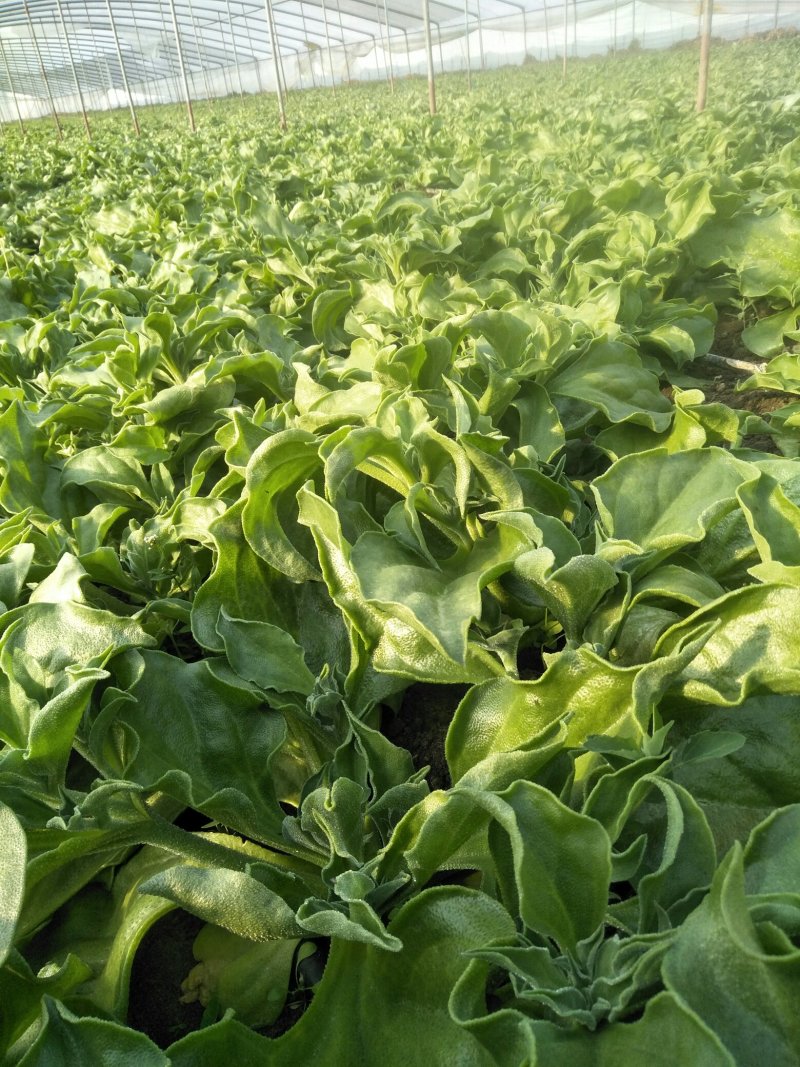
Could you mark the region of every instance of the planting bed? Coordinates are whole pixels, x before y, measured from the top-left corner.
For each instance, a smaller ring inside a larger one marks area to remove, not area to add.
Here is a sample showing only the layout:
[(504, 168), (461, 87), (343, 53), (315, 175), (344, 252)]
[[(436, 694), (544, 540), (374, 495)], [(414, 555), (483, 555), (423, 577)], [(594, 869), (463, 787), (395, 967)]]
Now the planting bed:
[[(129, 1063), (144, 1067), (457, 1064), (472, 1067), (798, 1064), (800, 1053), (800, 361), (800, 111), (793, 40), (715, 48), (712, 108), (697, 117), (691, 107), (696, 56), (690, 50), (577, 65), (566, 85), (545, 65), (441, 83), (440, 117), (422, 115), (418, 82), (292, 96), (289, 132), (279, 133), (267, 97), (201, 106), (197, 135), (184, 133), (173, 110), (144, 112), (141, 142), (114, 115), (95, 118), (95, 142), (6, 129), (0, 188), (0, 1053), (3, 1067)], [(707, 362), (707, 352), (768, 365), (752, 375)]]

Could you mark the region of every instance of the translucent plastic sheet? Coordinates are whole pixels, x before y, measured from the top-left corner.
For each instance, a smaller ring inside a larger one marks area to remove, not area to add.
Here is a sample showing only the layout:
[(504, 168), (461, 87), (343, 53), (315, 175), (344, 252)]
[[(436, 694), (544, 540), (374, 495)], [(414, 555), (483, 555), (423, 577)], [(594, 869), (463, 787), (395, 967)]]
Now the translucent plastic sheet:
[[(176, 36), (170, 0), (8, 0), (0, 5), (0, 121), (48, 115), (51, 95), (59, 112), (80, 111), (81, 96), (90, 111), (128, 106), (140, 106), (184, 100), (181, 59), (192, 99), (276, 90), (276, 77), (265, 6), (263, 0), (175, 0)], [(466, 0), (466, 5), (445, 0), (429, 0), (435, 70), (465, 70), (468, 59), (473, 69), (557, 58), (563, 54), (566, 17), (568, 55), (606, 54), (638, 44), (642, 48), (663, 48), (698, 36), (698, 0), (568, 0), (564, 3), (516, 3), (511, 0)], [(287, 88), (308, 88), (353, 80), (386, 79), (391, 68), (396, 76), (425, 73), (426, 57), (421, 0), (285, 0), (272, 0), (283, 76)], [(714, 4), (713, 36), (732, 39), (780, 28), (800, 28), (800, 0), (725, 0)]]

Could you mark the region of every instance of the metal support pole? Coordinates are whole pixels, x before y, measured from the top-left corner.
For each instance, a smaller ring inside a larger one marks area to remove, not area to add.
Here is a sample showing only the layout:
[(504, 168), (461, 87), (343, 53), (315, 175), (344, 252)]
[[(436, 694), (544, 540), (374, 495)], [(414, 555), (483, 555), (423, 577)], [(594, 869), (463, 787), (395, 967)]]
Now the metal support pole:
[(57, 113), (53, 96), (46, 72), (41, 53), (35, 33), (28, 3), (28, 0), (23, 0), (24, 9), (27, 19), (32, 41), (38, 62), (41, 76), (44, 82), (51, 109), (52, 115), (56, 128), (59, 141), (63, 139), (63, 130)]
[(388, 61), (388, 48), (384, 34), (384, 27), (381, 18), (379, 4), (379, 0), (375, 0), (376, 19), (378, 24), (380, 35), (380, 40), (381, 46), (384, 50), (384, 68), (386, 73), (387, 81), (390, 80)]
[(632, 29), (631, 46), (636, 38), (636, 0), (632, 0)]
[(56, 4), (67, 53), (68, 60), (73, 78), (81, 109), (82, 116), (87, 139), (91, 141), (92, 136), (83, 93), (79, 81), (69, 38), (61, 0), (56, 0)]
[(523, 64), (527, 59), (528, 54), (527, 49), (527, 29), (526, 12), (524, 7), (521, 7), (523, 28)]
[[(201, 75), (207, 101), (212, 102), (212, 93), (206, 65), (206, 59), (202, 48), (196, 20), (192, 9), (191, 2), (188, 6), (195, 47), (199, 61), (201, 65)], [(196, 82), (194, 86), (196, 88)]]
[(471, 55), (469, 38), (470, 38), (469, 18), (468, 5), (468, 0), (465, 0), (464, 7), (465, 43), (467, 67), (467, 80), (468, 92), (472, 91)]
[(428, 92), (429, 108), (431, 116), (435, 116), (437, 111), (436, 102), (435, 81), (432, 46), (431, 31), (429, 8), (429, 0), (423, 0), (423, 14), (427, 59)]
[(6, 75), (14, 103), (21, 134), (25, 135), (25, 126), (23, 121), (18, 99), (14, 86), (9, 65), (2, 38), (0, 38), (0, 52), (2, 56)]
[(408, 34), (407, 30), (403, 29), (402, 31), (404, 35), (406, 48), (406, 63), (408, 70), (408, 74), (411, 75), (410, 48)]
[(332, 49), (325, 0), (322, 0), (322, 9), (325, 33), (327, 52), (328, 52), (329, 66), (333, 93), (335, 96), (335, 81), (332, 54)]
[(387, 0), (383, 0), (385, 25), (386, 29), (387, 55), (389, 70), (390, 90), (393, 94), (395, 90), (393, 61), (390, 43), (390, 30), (388, 12), (388, 4)]
[(103, 54), (103, 63), (105, 72), (106, 82), (108, 86), (107, 99), (109, 107), (107, 108), (110, 110), (112, 109), (110, 105), (115, 85), (111, 73), (108, 58), (106, 54)]
[(179, 30), (177, 17), (174, 0), (169, 0), (170, 7), (178, 57), (181, 77), (188, 117), (189, 125), (192, 132), (196, 132), (196, 124), (190, 94), (187, 74)]
[(232, 16), (230, 0), (226, 0), (228, 20), (230, 31), (232, 48), (240, 98), (243, 102), (244, 94), (243, 85), (241, 75), (240, 64)]
[(445, 72), (442, 45), (440, 25), (437, 21), (432, 24), (436, 28), (437, 40), (441, 73), (444, 74)]
[(347, 82), (349, 87), (352, 87), (351, 83), (352, 81), (348, 53), (344, 33), (339, 0), (336, 0), (336, 7), (343, 52), (345, 63), (345, 67)]
[(779, 12), (780, 0), (775, 0), (774, 17), (774, 24), (773, 28), (777, 31), (779, 19)]
[(485, 70), (485, 59), (483, 35), (482, 23), (479, 0), (476, 0), (476, 5), (478, 29), (480, 61), (480, 68), (482, 72)]
[(277, 42), (277, 35), (274, 23), (272, 4), (271, 0), (265, 0), (265, 8), (267, 16), (270, 44), (274, 67), (281, 129), (286, 131), (287, 125), (285, 107), (279, 62), (279, 58)]
[(577, 23), (578, 19), (577, 14), (577, 0), (573, 0), (573, 58), (577, 58), (578, 53), (577, 48)]
[[(146, 61), (144, 57), (138, 25), (134, 25), (134, 29), (139, 57), (144, 72), (139, 83), (142, 87), (146, 106), (152, 106), (152, 94), (150, 86), (150, 79)], [(139, 127), (137, 115), (133, 107), (132, 97), (128, 85), (128, 79), (124, 64), (121, 59), (122, 55), (112, 15), (110, 19), (117, 47), (120, 68), (128, 97), (134, 123), (134, 127), (139, 135)], [(106, 1), (110, 11), (110, 0)]]
[(253, 46), (252, 36), (250, 30), (250, 25), (245, 14), (245, 28), (247, 32), (249, 46), (257, 84), (259, 94), (263, 94), (264, 90), (261, 74), (261, 63)]
[(707, 98), (710, 51), (710, 44), (713, 9), (712, 0), (703, 0), (703, 22), (700, 55), (700, 66), (698, 78), (698, 86), (696, 104), (696, 111), (701, 112), (705, 109)]
[(547, 8), (547, 4), (545, 0), (543, 7), (545, 38), (546, 59), (549, 63), (550, 60), (550, 42), (548, 18)]
[(313, 53), (310, 47), (311, 43), (308, 35), (308, 31), (305, 18), (304, 7), (301, 0), (300, 9), (304, 39), (309, 59), (309, 65), (312, 83), (312, 87), (317, 88), (314, 68)]
[[(230, 97), (234, 95), (235, 91), (231, 67), (226, 58), (224, 62), (220, 64), (220, 71), (222, 78), (225, 97)], [(216, 21), (219, 26), (220, 41), (224, 43), (225, 35), (225, 26), (221, 12)]]
[(568, 35), (568, 8), (569, 0), (564, 0), (563, 23), (563, 50), (562, 73), (562, 82), (566, 82), (567, 70)]
[(112, 11), (111, 0), (106, 0), (106, 8), (117, 54), (118, 61), (134, 129), (137, 137), (141, 135), (141, 131), (131, 92), (119, 39)]
[(613, 35), (612, 54), (615, 58), (617, 54), (617, 38), (618, 16), (618, 0), (614, 0), (613, 17)]

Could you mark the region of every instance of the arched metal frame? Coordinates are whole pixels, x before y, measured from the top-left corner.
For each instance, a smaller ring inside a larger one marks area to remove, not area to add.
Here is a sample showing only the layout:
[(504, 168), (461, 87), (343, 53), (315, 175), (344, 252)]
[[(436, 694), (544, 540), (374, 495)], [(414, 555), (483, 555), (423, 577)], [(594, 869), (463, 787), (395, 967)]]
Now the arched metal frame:
[[(23, 124), (25, 116), (50, 112), (59, 131), (59, 113), (128, 106), (134, 128), (138, 132), (137, 108), (170, 98), (183, 100), (192, 123), (191, 100), (244, 92), (268, 87), (279, 93), (281, 120), (285, 119), (288, 86), (331, 85), (351, 79), (353, 55), (378, 50), (372, 77), (383, 74), (394, 88), (395, 65), (410, 72), (427, 50), (435, 29), (439, 70), (444, 68), (443, 42), (465, 38), (465, 71), (471, 84), (478, 49), (481, 70), (487, 66), (483, 29), (511, 27), (526, 54), (530, 31), (539, 34), (539, 57), (551, 59), (561, 50), (556, 43), (560, 20), (567, 30), (569, 4), (560, 0), (309, 0), (307, 0), (1, 0), (0, 5), (0, 91), (4, 105), (1, 120)], [(644, 18), (635, 0), (573, 0), (573, 55), (578, 12), (608, 16), (609, 44), (614, 54), (630, 34), (626, 31), (620, 42), (618, 24), (622, 11), (633, 35)], [(730, 0), (725, 8), (757, 13), (771, 25), (800, 16), (800, 0)], [(698, 0), (648, 0), (686, 14)], [(564, 39), (562, 61), (566, 63), (568, 41)]]

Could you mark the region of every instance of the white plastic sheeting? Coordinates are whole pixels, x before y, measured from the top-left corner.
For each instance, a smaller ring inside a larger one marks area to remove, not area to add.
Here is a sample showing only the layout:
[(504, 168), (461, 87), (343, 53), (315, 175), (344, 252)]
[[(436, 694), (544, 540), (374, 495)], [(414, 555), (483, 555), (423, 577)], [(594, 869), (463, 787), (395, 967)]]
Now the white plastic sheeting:
[[(179, 61), (183, 56), (191, 98), (199, 99), (276, 90), (275, 64), (270, 47), (265, 0), (174, 0), (179, 32), (176, 38), (169, 0), (0, 0), (0, 121), (48, 115), (50, 93), (61, 113), (81, 110), (76, 77), (88, 109), (99, 110), (129, 106), (124, 75), (135, 107), (184, 100)], [(472, 69), (556, 58), (563, 54), (565, 14), (569, 56), (605, 54), (630, 47), (661, 48), (698, 36), (699, 2), (693, 0), (571, 0), (543, 4), (540, 0), (430, 0), (434, 60), (437, 70), (466, 69), (468, 51)], [(357, 80), (386, 79), (391, 66), (396, 77), (426, 72), (422, 0), (272, 0), (285, 86), (299, 89)], [(714, 4), (713, 36), (732, 39), (780, 28), (800, 28), (800, 0), (722, 0)], [(113, 28), (121, 45), (118, 53)]]

